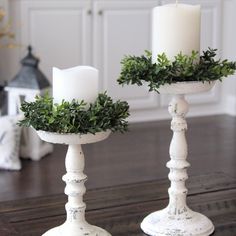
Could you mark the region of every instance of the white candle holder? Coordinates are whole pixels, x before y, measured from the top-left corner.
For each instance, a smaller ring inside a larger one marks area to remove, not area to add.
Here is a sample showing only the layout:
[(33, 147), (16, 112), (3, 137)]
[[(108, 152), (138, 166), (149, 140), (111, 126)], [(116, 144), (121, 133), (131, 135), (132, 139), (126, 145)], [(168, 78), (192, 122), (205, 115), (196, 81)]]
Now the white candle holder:
[(153, 236), (197, 236), (207, 236), (213, 233), (214, 227), (211, 221), (205, 216), (199, 213), (193, 211), (187, 206), (186, 201), (187, 193), (188, 191), (185, 185), (185, 181), (188, 179), (187, 168), (191, 165), (186, 161), (187, 155), (187, 144), (185, 136), (185, 132), (187, 129), (187, 125), (185, 117), (189, 107), (187, 102), (184, 97), (184, 95), (209, 91), (213, 87), (215, 83), (189, 82), (181, 82), (169, 85), (162, 86), (159, 90), (161, 94), (172, 94), (173, 96), (168, 109), (172, 117), (171, 128), (173, 131), (173, 137), (171, 142), (169, 151), (171, 159), (166, 165), (170, 169), (169, 178), (171, 185), (168, 191), (169, 195), (169, 205), (164, 209), (150, 214), (142, 221), (141, 226), (142, 230), (147, 234)]
[(41, 139), (47, 142), (61, 144), (65, 144), (69, 145), (68, 150), (66, 156), (65, 164), (67, 173), (63, 176), (62, 180), (66, 182), (65, 193), (68, 197), (68, 201), (66, 205), (65, 205), (67, 216), (65, 223), (57, 227), (51, 229), (42, 235), (45, 236), (110, 236), (112, 235), (97, 226), (90, 225), (85, 218), (85, 213), (86, 205), (83, 201), (83, 196), (86, 191), (84, 184), (88, 177), (83, 173), (84, 167), (84, 155), (80, 144), (85, 144), (97, 142), (106, 139), (109, 135), (111, 131), (105, 132), (101, 132), (94, 134), (64, 134), (54, 133), (42, 131), (36, 131)]

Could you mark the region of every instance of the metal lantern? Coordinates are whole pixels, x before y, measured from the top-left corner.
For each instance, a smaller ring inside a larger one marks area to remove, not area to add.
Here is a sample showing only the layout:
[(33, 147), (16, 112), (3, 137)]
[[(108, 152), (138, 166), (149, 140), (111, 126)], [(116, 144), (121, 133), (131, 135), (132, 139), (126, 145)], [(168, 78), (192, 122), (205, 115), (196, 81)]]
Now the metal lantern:
[[(20, 107), (23, 100), (28, 102), (33, 101), (36, 95), (41, 95), (50, 89), (50, 84), (48, 80), (44, 74), (38, 69), (39, 59), (32, 54), (32, 49), (29, 45), (27, 57), (23, 58), (21, 62), (22, 66), (18, 74), (10, 81), (8, 83), (5, 89), (8, 93), (8, 115), (15, 115), (20, 113)], [(52, 152), (53, 148), (52, 145), (41, 141), (38, 137), (35, 131), (31, 128), (22, 128), (22, 136), (20, 152), (20, 156), (24, 158), (30, 158), (33, 160), (38, 160), (47, 154)]]

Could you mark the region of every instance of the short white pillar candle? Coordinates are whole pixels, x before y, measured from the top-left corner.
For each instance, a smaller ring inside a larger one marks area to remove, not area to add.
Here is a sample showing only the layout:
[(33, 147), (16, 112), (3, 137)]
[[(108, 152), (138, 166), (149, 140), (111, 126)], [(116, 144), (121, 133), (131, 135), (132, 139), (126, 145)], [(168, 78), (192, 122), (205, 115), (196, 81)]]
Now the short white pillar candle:
[(54, 104), (56, 103), (60, 104), (64, 100), (70, 102), (74, 99), (78, 101), (84, 100), (87, 103), (93, 103), (96, 99), (98, 95), (98, 87), (99, 73), (97, 69), (89, 66), (79, 66), (63, 70), (53, 67), (53, 94)]
[(167, 57), (173, 60), (175, 56), (181, 52), (187, 55), (191, 55), (193, 50), (200, 52), (200, 34), (201, 14), (201, 10), (200, 5), (192, 5), (180, 4), (176, 4), (170, 4), (162, 6), (155, 7), (153, 10), (152, 19), (152, 46), (153, 62), (156, 62), (157, 55), (164, 53), (168, 56)]

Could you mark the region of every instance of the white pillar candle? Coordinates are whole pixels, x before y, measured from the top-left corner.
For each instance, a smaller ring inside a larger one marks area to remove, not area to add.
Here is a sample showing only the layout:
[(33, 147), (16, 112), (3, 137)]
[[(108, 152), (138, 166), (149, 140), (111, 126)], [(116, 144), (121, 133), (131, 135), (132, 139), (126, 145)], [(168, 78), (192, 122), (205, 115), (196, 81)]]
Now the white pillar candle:
[(156, 62), (157, 55), (160, 54), (165, 53), (169, 59), (173, 60), (175, 56), (181, 52), (187, 55), (191, 55), (192, 51), (194, 50), (199, 52), (200, 48), (200, 34), (201, 12), (200, 5), (191, 5), (181, 4), (175, 3), (177, 4), (170, 4), (162, 6), (155, 7), (153, 10), (152, 21), (152, 28), (153, 26), (152, 35), (152, 44), (153, 62)]
[(87, 103), (93, 103), (96, 99), (98, 95), (98, 80), (99, 74), (98, 70), (92, 67), (88, 66), (77, 66), (69, 69), (61, 70), (57, 68), (53, 68), (53, 93), (54, 103), (61, 103), (63, 99), (66, 101), (70, 102), (74, 99), (78, 101), (84, 100)]

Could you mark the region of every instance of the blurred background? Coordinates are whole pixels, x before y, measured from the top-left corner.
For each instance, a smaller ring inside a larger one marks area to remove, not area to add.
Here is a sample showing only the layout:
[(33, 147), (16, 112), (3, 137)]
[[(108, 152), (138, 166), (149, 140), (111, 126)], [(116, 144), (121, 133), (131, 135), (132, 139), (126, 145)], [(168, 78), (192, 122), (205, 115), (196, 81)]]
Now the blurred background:
[[(10, 22), (11, 30), (15, 35), (14, 41), (17, 47), (11, 48), (0, 48), (0, 83), (11, 80), (18, 72), (20, 68), (20, 61), (27, 53), (27, 46), (32, 45), (34, 55), (40, 59), (39, 67), (50, 81), (52, 77), (52, 67), (66, 68), (78, 65), (92, 65), (100, 70), (100, 91), (107, 90), (110, 95), (117, 99), (127, 100), (131, 108), (131, 115), (130, 120), (134, 122), (156, 120), (170, 118), (166, 108), (169, 100), (167, 96), (149, 93), (147, 88), (132, 86), (122, 88), (116, 82), (120, 72), (120, 62), (124, 55), (130, 54), (135, 55), (142, 55), (145, 49), (151, 50), (151, 9), (157, 5), (165, 4), (174, 1), (164, 0), (58, 0), (0, 0), (0, 7), (6, 12), (3, 23)], [(202, 23), (201, 46), (202, 50), (212, 47), (218, 49), (218, 57), (236, 60), (236, 33), (234, 29), (236, 20), (236, 0), (182, 0), (181, 3), (202, 4)], [(219, 84), (210, 93), (190, 96), (188, 101), (192, 104), (189, 116), (198, 116), (220, 114), (236, 115), (236, 81), (235, 76), (224, 80), (223, 84)]]

